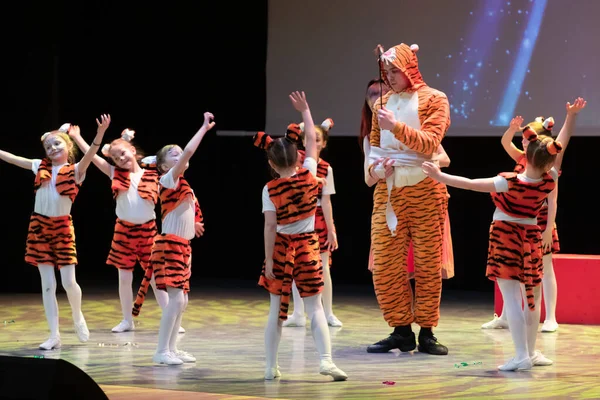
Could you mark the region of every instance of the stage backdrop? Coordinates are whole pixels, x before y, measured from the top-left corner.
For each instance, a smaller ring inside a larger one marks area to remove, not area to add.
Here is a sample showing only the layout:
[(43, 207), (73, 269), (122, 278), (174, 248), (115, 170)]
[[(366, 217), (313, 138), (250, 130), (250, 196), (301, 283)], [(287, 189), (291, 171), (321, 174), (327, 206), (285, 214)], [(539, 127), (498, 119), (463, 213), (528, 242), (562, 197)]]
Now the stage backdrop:
[[(269, 26), (267, 68), (267, 132), (280, 132), (289, 122), (297, 117), (286, 101), (286, 96), (291, 90), (301, 89), (307, 92), (317, 122), (331, 116), (336, 123), (331, 135), (356, 135), (365, 88), (368, 81), (379, 74), (373, 51), (376, 44), (381, 43), (386, 49), (401, 42), (419, 45), (420, 68), (426, 83), (448, 94), (452, 109), (452, 124), (448, 136), (475, 136), (500, 135), (514, 114), (520, 114), (528, 121), (539, 115), (554, 117), (559, 127), (564, 120), (564, 104), (578, 96), (583, 96), (592, 104), (600, 104), (600, 51), (596, 51), (600, 34), (600, 1), (590, 0), (419, 0), (384, 0), (373, 2), (358, 0), (307, 0), (296, 2), (269, 0)], [(588, 112), (581, 116), (579, 134), (600, 135), (600, 113)]]

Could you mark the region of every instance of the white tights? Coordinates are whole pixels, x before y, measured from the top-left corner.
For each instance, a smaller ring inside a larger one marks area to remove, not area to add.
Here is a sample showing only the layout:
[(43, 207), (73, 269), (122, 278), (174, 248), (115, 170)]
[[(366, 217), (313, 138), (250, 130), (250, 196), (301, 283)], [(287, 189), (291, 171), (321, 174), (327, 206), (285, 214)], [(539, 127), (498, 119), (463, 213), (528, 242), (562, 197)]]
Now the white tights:
[[(133, 302), (132, 281), (133, 283), (133, 271), (131, 270), (118, 269), (119, 279), (119, 296), (123, 315), (123, 319), (133, 324), (132, 308)], [(157, 290), (153, 273), (150, 283), (157, 301), (162, 310), (165, 309), (169, 300), (167, 292), (161, 290)]]
[[(329, 261), (330, 253), (328, 252), (324, 252), (320, 254), (323, 268), (324, 286), (321, 294), (322, 298), (323, 306), (326, 318), (333, 315), (332, 304), (333, 291), (332, 288), (332, 281), (330, 271)], [(303, 317), (305, 313), (304, 301), (300, 295), (294, 280), (292, 285), (293, 303), (293, 316)]]
[[(50, 331), (50, 337), (59, 338), (59, 314), (56, 293), (57, 285), (54, 266), (45, 264), (39, 264), (38, 269), (40, 274), (44, 309)], [(76, 282), (74, 265), (60, 267), (61, 282), (63, 287), (66, 292), (71, 309), (74, 323), (79, 323), (83, 319), (83, 315), (81, 311), (82, 293), (80, 286)]]
[(540, 317), (541, 290), (540, 285), (534, 288), (535, 311), (531, 311), (528, 307), (526, 302), (523, 308), (522, 284), (518, 281), (498, 278), (497, 282), (502, 293), (504, 301), (506, 316), (516, 352), (516, 360), (520, 361), (534, 355), (537, 333)]
[[(331, 343), (328, 326), (322, 304), (321, 294), (316, 295), (304, 298), (304, 303), (311, 325), (311, 332), (321, 361), (331, 361)], [(278, 347), (281, 339), (282, 327), (282, 322), (279, 318), (281, 296), (270, 294), (270, 308), (265, 333), (266, 369), (278, 367)]]
[[(545, 319), (551, 321), (556, 322), (557, 290), (557, 283), (552, 260), (552, 254), (548, 254), (543, 257), (543, 268), (544, 274), (542, 279), (542, 283), (545, 311)], [(500, 318), (504, 320), (507, 320), (504, 304)]]
[(183, 313), (188, 303), (188, 295), (181, 289), (171, 287), (167, 287), (168, 305), (163, 309), (159, 329), (157, 353), (177, 352), (176, 343), (177, 337)]

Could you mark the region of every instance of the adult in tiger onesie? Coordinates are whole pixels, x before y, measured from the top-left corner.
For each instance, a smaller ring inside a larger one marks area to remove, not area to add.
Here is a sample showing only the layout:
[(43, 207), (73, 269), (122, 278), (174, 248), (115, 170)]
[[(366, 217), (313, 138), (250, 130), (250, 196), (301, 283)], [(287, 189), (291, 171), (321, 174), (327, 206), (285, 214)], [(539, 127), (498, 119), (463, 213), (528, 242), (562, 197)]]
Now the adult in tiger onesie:
[[(391, 48), (381, 55), (380, 60), (384, 73), (384, 78), (392, 89), (374, 104), (370, 143), (368, 175), (379, 178), (375, 190), (371, 234), (373, 254), (373, 278), (376, 295), (385, 320), (394, 330), (388, 337), (368, 347), (367, 351), (371, 353), (384, 353), (396, 348), (405, 352), (415, 350), (417, 342), (411, 326), (414, 321), (421, 327), (418, 338), (418, 351), (436, 355), (447, 355), (448, 349), (438, 342), (431, 329), (438, 324), (442, 281), (441, 266), (445, 216), (447, 208), (447, 191), (445, 185), (435, 181), (425, 175), (421, 168), (421, 164), (432, 159), (450, 124), (450, 112), (448, 100), (445, 94), (426, 85), (418, 69), (417, 45), (400, 44)], [(411, 240), (414, 252), (415, 280), (414, 310), (412, 289), (408, 279), (407, 256)], [(375, 162), (381, 158), (389, 158), (394, 168), (393, 174), (386, 177), (384, 164)]]

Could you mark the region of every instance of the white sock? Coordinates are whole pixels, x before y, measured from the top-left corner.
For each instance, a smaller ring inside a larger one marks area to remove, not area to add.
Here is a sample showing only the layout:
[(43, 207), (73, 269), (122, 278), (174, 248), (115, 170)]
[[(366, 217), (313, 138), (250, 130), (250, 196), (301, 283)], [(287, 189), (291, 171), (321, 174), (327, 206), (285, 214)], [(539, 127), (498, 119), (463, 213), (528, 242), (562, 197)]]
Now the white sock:
[(175, 323), (172, 330), (169, 343), (169, 351), (173, 352), (177, 352), (177, 345), (179, 328), (181, 325), (182, 317), (188, 303), (188, 294), (184, 292), (183, 299), (183, 304), (180, 312), (177, 316)]
[(169, 302), (169, 296), (167, 292), (167, 291), (157, 289), (156, 286), (155, 278), (154, 277), (154, 272), (151, 277), (150, 284), (153, 290), (155, 297), (156, 300), (158, 304), (163, 312), (165, 310)]
[(74, 323), (79, 323), (83, 318), (81, 304), (82, 306), (82, 291), (79, 285), (77, 284), (75, 276), (75, 265), (68, 265), (60, 268), (61, 282), (63, 287), (66, 292), (71, 309)]
[(183, 290), (171, 287), (167, 287), (167, 292), (169, 300), (167, 307), (163, 310), (159, 328), (157, 353), (168, 353), (171, 338), (176, 321), (181, 312), (183, 306), (184, 300)]
[(332, 288), (332, 282), (330, 273), (329, 260), (330, 256), (329, 252), (324, 252), (320, 254), (322, 262), (323, 269), (324, 287), (322, 293), (321, 292), (324, 311), (326, 317), (333, 315), (332, 304), (333, 291)]
[(557, 282), (553, 266), (552, 254), (548, 254), (543, 257), (544, 275), (542, 280), (543, 292), (545, 307), (545, 320), (556, 321), (556, 314), (555, 316), (557, 300)]
[(505, 312), (516, 352), (516, 356), (517, 362), (529, 357), (527, 343), (527, 329), (524, 312), (522, 306), (521, 282), (514, 280), (497, 278), (498, 284), (503, 296), (505, 308)]
[(534, 354), (540, 318), (541, 310), (541, 286), (538, 286), (533, 289), (535, 305), (535, 310), (530, 310), (526, 305), (524, 311), (526, 320), (527, 328), (527, 345), (530, 358)]
[(282, 296), (270, 294), (270, 303), (268, 319), (265, 329), (265, 349), (266, 369), (277, 368), (278, 362), (278, 349), (281, 338), (282, 330), (282, 323), (279, 316), (281, 297)]
[(295, 280), (292, 283), (293, 306), (293, 311), (292, 316), (298, 317), (300, 318), (304, 317), (305, 313), (304, 301), (300, 295), (296, 285)]
[(327, 320), (326, 319), (322, 304), (321, 294), (316, 295), (304, 298), (306, 309), (311, 322), (311, 330), (315, 345), (320, 356), (321, 361), (332, 361), (331, 350), (331, 343)]
[(57, 284), (54, 270), (54, 266), (39, 264), (38, 268), (40, 275), (44, 309), (50, 331), (50, 337), (59, 337), (59, 321), (58, 306), (56, 296), (56, 290)]
[(123, 315), (123, 319), (133, 325), (133, 318), (131, 310), (132, 310), (133, 300), (132, 281), (133, 283), (133, 271), (130, 270), (118, 269), (119, 281), (119, 296)]

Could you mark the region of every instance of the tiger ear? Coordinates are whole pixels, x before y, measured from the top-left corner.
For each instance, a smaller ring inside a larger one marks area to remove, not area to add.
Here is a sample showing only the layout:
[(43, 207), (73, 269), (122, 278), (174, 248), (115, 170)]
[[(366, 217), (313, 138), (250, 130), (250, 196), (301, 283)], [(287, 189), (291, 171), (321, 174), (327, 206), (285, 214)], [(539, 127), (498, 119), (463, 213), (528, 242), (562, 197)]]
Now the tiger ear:
[(419, 50), (419, 46), (416, 44), (412, 44), (411, 46), (410, 44), (410, 49), (416, 54)]

